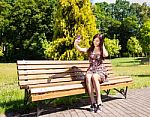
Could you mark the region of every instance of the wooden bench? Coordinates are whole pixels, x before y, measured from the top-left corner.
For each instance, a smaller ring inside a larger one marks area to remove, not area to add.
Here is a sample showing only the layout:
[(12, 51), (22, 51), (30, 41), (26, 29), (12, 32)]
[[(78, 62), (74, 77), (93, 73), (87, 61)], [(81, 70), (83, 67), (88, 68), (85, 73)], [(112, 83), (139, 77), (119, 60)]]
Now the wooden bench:
[[(85, 76), (86, 71), (89, 65), (89, 61), (61, 61), (41, 60), (19, 60), (17, 61), (18, 81), (19, 85), (21, 89), (25, 89), (25, 104), (28, 102), (32, 101), (36, 101), (48, 99), (61, 97), (79, 94), (85, 93), (87, 92), (84, 78)], [(128, 76), (115, 76), (113, 72), (112, 71), (112, 66), (110, 60), (105, 60), (104, 63), (107, 69), (107, 71), (109, 75), (108, 77), (109, 81), (104, 83), (100, 85), (102, 90), (106, 91), (107, 95), (109, 94), (110, 89), (114, 89), (118, 91), (126, 97), (126, 96), (128, 85), (132, 83), (132, 79)], [(117, 87), (124, 87), (122, 88), (118, 90)]]

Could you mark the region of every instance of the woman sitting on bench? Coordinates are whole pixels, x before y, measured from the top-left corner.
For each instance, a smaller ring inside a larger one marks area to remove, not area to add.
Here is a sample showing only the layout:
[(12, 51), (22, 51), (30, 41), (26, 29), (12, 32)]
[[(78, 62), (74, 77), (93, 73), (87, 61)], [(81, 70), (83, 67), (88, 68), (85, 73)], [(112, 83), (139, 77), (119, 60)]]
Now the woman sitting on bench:
[[(103, 63), (104, 58), (108, 56), (108, 54), (107, 49), (106, 51), (103, 41), (104, 43), (104, 36), (100, 34), (96, 34), (93, 38), (92, 44), (91, 44), (90, 48), (82, 48), (78, 45), (80, 41), (80, 36), (75, 40), (74, 45), (78, 51), (79, 50), (81, 52), (86, 52), (88, 54), (90, 65), (88, 69), (87, 68), (86, 79), (86, 83), (87, 87), (91, 102), (90, 111), (97, 112), (103, 111), (102, 110), (102, 102), (100, 92), (100, 83), (107, 81), (107, 75), (105, 67)], [(96, 92), (96, 102), (95, 100), (93, 90), (94, 92), (94, 88)]]

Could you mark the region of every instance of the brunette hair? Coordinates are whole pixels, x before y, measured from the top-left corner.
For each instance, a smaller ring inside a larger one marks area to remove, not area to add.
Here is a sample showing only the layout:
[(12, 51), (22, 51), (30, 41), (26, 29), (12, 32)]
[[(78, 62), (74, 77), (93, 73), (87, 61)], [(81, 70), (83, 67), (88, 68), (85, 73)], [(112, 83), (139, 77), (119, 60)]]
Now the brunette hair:
[(94, 51), (94, 47), (95, 47), (93, 42), (95, 38), (98, 38), (100, 42), (99, 46), (100, 48), (100, 56), (103, 60), (104, 59), (103, 54), (103, 47), (104, 39), (104, 35), (100, 34), (96, 34), (93, 38), (92, 43), (89, 49), (87, 51), (89, 56), (90, 54), (90, 53)]

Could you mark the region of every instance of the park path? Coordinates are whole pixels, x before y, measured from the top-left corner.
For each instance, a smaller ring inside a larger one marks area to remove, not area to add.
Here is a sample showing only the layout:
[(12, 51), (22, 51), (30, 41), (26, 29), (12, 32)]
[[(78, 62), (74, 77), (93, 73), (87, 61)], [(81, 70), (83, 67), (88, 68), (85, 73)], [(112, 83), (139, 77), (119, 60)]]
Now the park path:
[[(119, 94), (114, 95), (116, 96), (111, 96), (106, 98), (105, 96), (102, 96), (103, 104), (103, 108), (102, 112), (98, 113), (96, 113), (90, 112), (86, 109), (89, 108), (89, 102), (86, 100), (81, 100), (84, 101), (79, 104), (73, 106), (66, 109), (58, 108), (50, 110), (45, 111), (41, 113), (40, 117), (150, 117), (150, 87), (145, 87), (147, 88), (136, 89), (128, 90), (127, 99), (121, 98), (118, 97), (123, 97)], [(17, 117), (34, 117), (36, 116), (36, 112), (32, 112), (34, 113), (30, 113), (14, 116)], [(11, 115), (0, 115), (0, 117), (11, 117)]]

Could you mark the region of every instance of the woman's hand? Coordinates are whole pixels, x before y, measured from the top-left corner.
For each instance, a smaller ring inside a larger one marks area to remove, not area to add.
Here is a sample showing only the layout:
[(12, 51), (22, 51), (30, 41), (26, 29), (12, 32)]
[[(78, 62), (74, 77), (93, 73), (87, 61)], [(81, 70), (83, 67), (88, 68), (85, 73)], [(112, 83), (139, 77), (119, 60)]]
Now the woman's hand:
[(78, 45), (79, 44), (81, 40), (81, 36), (79, 35), (78, 34), (76, 41), (75, 39), (74, 45)]
[(79, 44), (81, 40), (79, 39), (75, 39), (74, 44), (77, 45)]
[(80, 43), (81, 39), (80, 40), (81, 35), (79, 38), (79, 35), (77, 39), (75, 39), (74, 44), (75, 48), (81, 52), (87, 52), (87, 48), (81, 48), (78, 44)]

